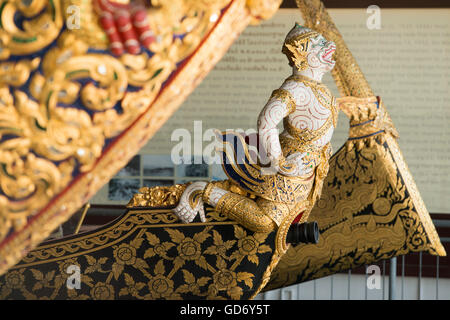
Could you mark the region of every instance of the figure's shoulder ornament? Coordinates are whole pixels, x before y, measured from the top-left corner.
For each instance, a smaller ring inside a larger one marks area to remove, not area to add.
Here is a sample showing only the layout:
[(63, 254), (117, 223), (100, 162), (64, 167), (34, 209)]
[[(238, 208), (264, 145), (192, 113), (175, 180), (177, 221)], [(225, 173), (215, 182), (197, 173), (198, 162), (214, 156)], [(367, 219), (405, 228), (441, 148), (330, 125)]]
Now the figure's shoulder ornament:
[(281, 88), (274, 90), (271, 95), (270, 100), (279, 100), (285, 104), (288, 110), (288, 115), (296, 110), (296, 104), (295, 99), (289, 90)]

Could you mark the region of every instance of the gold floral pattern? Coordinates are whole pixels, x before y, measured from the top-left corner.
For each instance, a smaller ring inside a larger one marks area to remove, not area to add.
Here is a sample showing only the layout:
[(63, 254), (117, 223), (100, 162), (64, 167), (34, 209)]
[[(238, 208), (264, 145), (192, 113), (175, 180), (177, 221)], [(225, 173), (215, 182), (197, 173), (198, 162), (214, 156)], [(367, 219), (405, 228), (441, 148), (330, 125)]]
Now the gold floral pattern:
[[(170, 209), (131, 210), (114, 224), (91, 233), (83, 234), (68, 240), (63, 239), (46, 244), (32, 251), (15, 267), (0, 278), (0, 299), (98, 299), (102, 300), (119, 299), (248, 299), (257, 294), (262, 287), (263, 275), (270, 265), (275, 265), (279, 257), (274, 257), (275, 233), (255, 233), (245, 229), (235, 222), (212, 213), (213, 209), (209, 207), (204, 209), (207, 214), (207, 223), (194, 222), (190, 224), (183, 224), (176, 218)], [(75, 265), (80, 272), (80, 289), (69, 289), (66, 284), (75, 276), (68, 271)]]
[(174, 292), (174, 281), (170, 279), (165, 276), (165, 268), (163, 262), (163, 260), (159, 260), (155, 267), (154, 271), (155, 275), (151, 277), (149, 283), (148, 281), (148, 286), (151, 293), (151, 299), (158, 299), (163, 298), (173, 300), (177, 299), (181, 299), (181, 296), (177, 293)]
[(247, 232), (242, 228), (234, 228), (235, 236), (238, 240), (238, 245), (239, 251), (232, 254), (231, 259), (239, 256), (246, 257), (248, 260), (256, 265), (259, 265), (259, 261), (257, 253), (264, 253), (272, 251), (272, 250), (268, 245), (264, 245), (267, 235), (267, 233), (255, 233), (252, 235), (247, 235)]
[(175, 244), (174, 243), (166, 242), (161, 243), (158, 237), (152, 233), (148, 232), (145, 232), (148, 241), (152, 246), (144, 252), (144, 259), (146, 258), (150, 258), (156, 255), (158, 255), (163, 258), (168, 259), (167, 252), (171, 247), (175, 246)]
[(119, 246), (113, 246), (114, 249), (113, 254), (114, 258), (115, 258), (117, 263), (121, 265), (133, 265), (136, 261), (136, 248), (133, 247), (127, 244), (122, 244)]
[(187, 270), (183, 269), (182, 272), (183, 272), (184, 280), (185, 284), (184, 284), (177, 288), (177, 292), (180, 293), (184, 293), (191, 292), (196, 295), (199, 295), (201, 292), (201, 288), (205, 286), (210, 280), (210, 278), (208, 277), (200, 277), (197, 279), (192, 273)]
[(12, 289), (17, 289), (22, 287), (24, 283), (24, 278), (23, 273), (24, 269), (22, 269), (19, 271), (15, 270), (8, 274), (5, 278), (5, 288)]
[(132, 277), (128, 274), (125, 274), (124, 277), (126, 287), (121, 288), (119, 293), (119, 297), (121, 296), (128, 295), (132, 296), (136, 298), (139, 298), (139, 291), (143, 289), (146, 285), (146, 284), (142, 282), (138, 282), (136, 283)]
[(99, 282), (94, 285), (94, 286), (90, 291), (91, 295), (94, 300), (113, 300), (114, 298), (114, 288), (112, 285), (104, 283)]
[(222, 236), (216, 230), (212, 230), (213, 236), (213, 242), (214, 244), (207, 248), (205, 251), (206, 254), (217, 255), (224, 259), (228, 259), (226, 252), (235, 244), (236, 240), (231, 240), (223, 241)]

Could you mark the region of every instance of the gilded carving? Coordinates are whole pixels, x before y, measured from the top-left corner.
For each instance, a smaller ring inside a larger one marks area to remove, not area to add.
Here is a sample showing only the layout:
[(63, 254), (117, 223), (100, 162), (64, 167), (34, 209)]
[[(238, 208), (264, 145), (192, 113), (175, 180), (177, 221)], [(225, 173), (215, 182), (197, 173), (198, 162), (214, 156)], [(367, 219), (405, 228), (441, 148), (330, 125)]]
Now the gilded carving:
[[(179, 1), (175, 11), (172, 1), (160, 1), (157, 6), (150, 5), (145, 9), (154, 39), (150, 45), (143, 45), (139, 53), (110, 54), (110, 43), (95, 7), (96, 1), (58, 0), (8, 1), (0, 1), (0, 104), (1, 174), (0, 213), (0, 274), (4, 272), (80, 207), (134, 155), (170, 116), (219, 59), (252, 18), (245, 1), (216, 0), (207, 3), (200, 1)], [(74, 28), (64, 24), (72, 22), (73, 7), (81, 10), (79, 25)], [(277, 9), (277, 1), (269, 1), (273, 12)], [(260, 4), (249, 4), (256, 11)]]
[(127, 207), (131, 208), (142, 207), (159, 207), (172, 206), (177, 204), (182, 194), (186, 187), (186, 185), (173, 185), (175, 186), (163, 187), (155, 187), (151, 188), (145, 187), (140, 189), (138, 193), (134, 195), (127, 205)]
[(330, 159), (330, 170), (325, 180), (322, 195), (311, 213), (310, 218), (318, 222), (322, 239), (318, 244), (302, 244), (289, 249), (275, 268), (265, 289), (268, 290), (325, 276), (356, 267), (410, 252), (425, 251), (438, 255), (445, 255), (445, 251), (396, 142), (398, 134), (381, 99), (374, 96), (359, 67), (321, 2), (314, 0), (299, 0), (297, 3), (303, 14), (308, 25), (335, 41), (337, 47), (336, 66), (332, 72), (341, 94), (351, 96), (338, 99), (340, 107), (350, 120), (349, 138), (343, 147)]
[[(45, 244), (32, 251), (17, 265), (0, 278), (0, 299), (92, 299), (96, 300), (127, 299), (184, 299), (188, 298), (227, 299), (249, 298), (257, 294), (261, 288), (263, 270), (257, 269), (268, 264), (274, 252), (273, 248), (274, 234), (249, 232), (231, 220), (216, 219), (211, 207), (205, 209), (207, 213), (207, 223), (182, 224), (168, 209), (132, 210), (125, 214), (120, 221), (89, 234), (83, 234), (76, 238)], [(66, 282), (71, 274), (67, 272), (70, 266), (79, 267), (81, 274), (81, 284), (79, 289), (67, 289)]]
[[(156, 39), (139, 53), (110, 54), (107, 49), (110, 45), (104, 31), (94, 18), (75, 31), (63, 29), (63, 9), (76, 3), (95, 16), (94, 8), (83, 1), (33, 0), (27, 4), (19, 1), (1, 2), (0, 57), (0, 138), (4, 138), (0, 146), (0, 241), (0, 274), (22, 258), (20, 263), (0, 278), (0, 298), (17, 297), (28, 299), (112, 299), (133, 297), (137, 299), (181, 299), (194, 296), (212, 299), (237, 299), (254, 297), (262, 288), (270, 289), (316, 278), (411, 251), (427, 251), (440, 255), (445, 254), (431, 220), (395, 140), (398, 135), (382, 101), (375, 96), (322, 4), (316, 0), (298, 1), (308, 26), (336, 43), (338, 53), (333, 73), (342, 95), (338, 103), (350, 119), (349, 141), (330, 160), (328, 177), (328, 160), (332, 152), (327, 143), (321, 143), (320, 155), (309, 155), (318, 148), (307, 150), (284, 140), (282, 153), (305, 152), (304, 162), (314, 168), (317, 177), (311, 197), (297, 206), (288, 208), (278, 203), (271, 216), (255, 214), (256, 224), (270, 227), (262, 232), (247, 230), (228, 218), (235, 218), (231, 207), (258, 213), (252, 203), (264, 209), (268, 200), (279, 200), (290, 192), (302, 196), (311, 190), (309, 185), (295, 193), (287, 179), (270, 181), (284, 186), (269, 198), (256, 199), (268, 188), (254, 192), (226, 181), (207, 185), (205, 193), (194, 191), (188, 201), (192, 208), (201, 206), (203, 222), (182, 223), (169, 209), (130, 211), (118, 223), (96, 232), (30, 250), (100, 188), (156, 131), (225, 51), (230, 43), (252, 18), (268, 18), (276, 9), (281, 1), (215, 1), (207, 5), (196, 1), (177, 1), (181, 10), (175, 11), (169, 0), (147, 10)], [(190, 184), (167, 187), (143, 188), (130, 202), (128, 207), (175, 207)], [(317, 83), (293, 77), (290, 83), (301, 82), (330, 113), (320, 134), (301, 132), (306, 142), (328, 138), (328, 129), (336, 126), (336, 100)], [(319, 222), (322, 241), (318, 244), (304, 244), (288, 248), (285, 238), (292, 219), (303, 211), (300, 221), (315, 220)], [(66, 289), (67, 267), (72, 265), (85, 268), (81, 278), (83, 291)], [(223, 195), (222, 191), (233, 193), (233, 201), (218, 201), (216, 209), (204, 207), (201, 201)], [(293, 97), (286, 91), (275, 91), (272, 98), (282, 100), (293, 113)], [(298, 52), (290, 57), (299, 70), (305, 70), (305, 58)], [(283, 171), (290, 173), (284, 158), (274, 156), (277, 150), (273, 149), (271, 155)], [(29, 18), (20, 30), (14, 18), (17, 14)], [(330, 62), (331, 45), (321, 57), (326, 62)], [(310, 208), (320, 193), (323, 183), (323, 192), (310, 214)], [(295, 136), (295, 127), (287, 124), (288, 132)], [(296, 46), (308, 46), (310, 42), (301, 40)], [(7, 60), (12, 55), (20, 57), (15, 61)], [(185, 34), (181, 39), (174, 29)], [(11, 232), (15, 236), (4, 241)], [(39, 51), (39, 57), (29, 56)]]
[[(198, 213), (203, 222), (203, 201), (254, 232), (270, 232), (277, 229), (276, 250), (280, 255), (285, 252), (288, 246), (286, 239), (291, 224), (302, 223), (306, 221), (312, 208), (322, 189), (322, 183), (328, 171), (328, 161), (331, 154), (330, 140), (337, 121), (338, 106), (335, 99), (327, 87), (321, 83), (322, 77), (334, 67), (332, 56), (336, 48), (333, 42), (327, 40), (320, 34), (296, 23), (287, 35), (281, 51), (287, 55), (292, 73), (279, 88), (274, 91), (258, 117), (258, 138), (261, 142), (257, 157), (253, 157), (244, 137), (234, 131), (218, 133), (219, 148), (223, 169), (228, 178), (228, 182), (238, 193), (233, 192), (230, 187), (223, 189), (215, 182), (197, 181), (186, 187), (174, 212), (183, 222), (191, 222)], [(284, 130), (280, 135), (276, 126), (283, 120)], [(264, 158), (269, 160), (270, 164), (260, 164)], [(247, 194), (254, 195), (251, 199)], [(196, 197), (201, 192), (202, 197)]]

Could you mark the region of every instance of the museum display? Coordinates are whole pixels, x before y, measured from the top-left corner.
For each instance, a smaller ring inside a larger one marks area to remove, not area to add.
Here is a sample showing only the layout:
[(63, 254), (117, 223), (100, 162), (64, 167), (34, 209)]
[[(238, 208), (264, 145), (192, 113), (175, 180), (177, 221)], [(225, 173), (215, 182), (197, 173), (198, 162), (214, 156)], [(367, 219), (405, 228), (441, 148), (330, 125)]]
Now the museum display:
[[(397, 143), (398, 134), (381, 97), (375, 95), (322, 2), (315, 0), (296, 1), (304, 20), (288, 30), (278, 56), (284, 54), (292, 70), (279, 88), (267, 93), (268, 102), (254, 118), (257, 125), (257, 136), (251, 137), (236, 131), (217, 131), (218, 151), (227, 180), (211, 181), (207, 179), (208, 166), (184, 167), (185, 174), (197, 177), (193, 182), (174, 184), (168, 179), (165, 184), (140, 188), (128, 202), (126, 212), (115, 220), (95, 230), (43, 242), (53, 230), (65, 221), (106, 183), (111, 180), (111, 197), (122, 198), (140, 185), (138, 179), (110, 179), (115, 175), (134, 176), (140, 169), (172, 177), (175, 168), (161, 159), (161, 165), (153, 166), (135, 155), (173, 113), (213, 67), (248, 24), (271, 18), (281, 1), (137, 1), (34, 0), (29, 2), (2, 1), (0, 6), (1, 76), (0, 102), (0, 299), (184, 299), (253, 299), (261, 292), (315, 279), (411, 252), (428, 252), (442, 257), (446, 254), (432, 221)], [(340, 110), (348, 117), (350, 130), (345, 145), (333, 151), (330, 143)], [(335, 97), (321, 79), (330, 71), (342, 97)], [(86, 13), (76, 17), (79, 7)], [(282, 122), (284, 131), (277, 130)]]

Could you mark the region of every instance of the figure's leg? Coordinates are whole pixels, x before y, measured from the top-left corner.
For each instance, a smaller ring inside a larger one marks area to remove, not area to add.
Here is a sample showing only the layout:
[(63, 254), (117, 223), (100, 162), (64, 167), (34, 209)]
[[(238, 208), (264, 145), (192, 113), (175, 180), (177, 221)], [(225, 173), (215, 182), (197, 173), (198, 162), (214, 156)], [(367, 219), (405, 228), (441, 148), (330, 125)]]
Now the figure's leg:
[(216, 186), (214, 182), (207, 185), (203, 194), (203, 201), (214, 207), (218, 211), (224, 214), (230, 218), (238, 222), (247, 228), (255, 232), (270, 232), (276, 229), (276, 223), (258, 206), (257, 202), (242, 195), (225, 190), (217, 186)]

